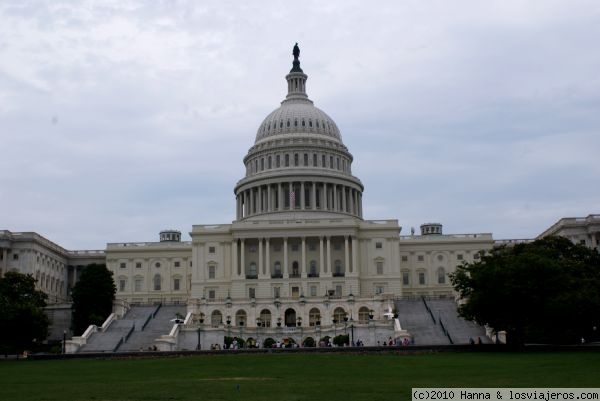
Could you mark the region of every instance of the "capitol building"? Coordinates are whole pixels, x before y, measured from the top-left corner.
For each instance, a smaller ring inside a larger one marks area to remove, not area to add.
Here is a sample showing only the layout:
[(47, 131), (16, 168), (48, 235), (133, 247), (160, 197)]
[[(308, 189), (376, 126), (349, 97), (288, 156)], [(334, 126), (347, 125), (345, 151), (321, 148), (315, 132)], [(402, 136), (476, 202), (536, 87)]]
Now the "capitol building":
[[(491, 233), (445, 234), (440, 223), (423, 223), (419, 233), (402, 234), (398, 220), (367, 220), (363, 214), (363, 182), (352, 173), (353, 158), (336, 123), (308, 97), (307, 77), (300, 65), (299, 50), (295, 45), (292, 68), (285, 77), (287, 94), (279, 106), (264, 118), (243, 160), (245, 174), (233, 187), (236, 220), (230, 223), (192, 226), (189, 241), (183, 241), (179, 230), (161, 230), (158, 242), (108, 243), (104, 251), (69, 251), (34, 233), (14, 233), (0, 230), (0, 267), (5, 271), (16, 270), (31, 274), (38, 279), (38, 285), (60, 304), (68, 299), (68, 290), (85, 264), (92, 262), (104, 263), (113, 274), (117, 290), (115, 312), (105, 327), (93, 329), (97, 334), (127, 317), (128, 311), (162, 305), (163, 310), (179, 311), (183, 321), (151, 340), (160, 350), (206, 348), (228, 336), (257, 340), (268, 337), (302, 343), (308, 335), (315, 339), (347, 332), (350, 323), (353, 336), (372, 346), (379, 340), (410, 338), (413, 334), (405, 323), (397, 300), (433, 299), (454, 302), (454, 294), (448, 275), (461, 263), (474, 261), (496, 244)], [(589, 246), (598, 248), (600, 216), (590, 214), (588, 227), (595, 227), (573, 241), (589, 241)], [(76, 338), (69, 344), (73, 352), (85, 347), (92, 333)], [(133, 327), (129, 334), (141, 328)]]

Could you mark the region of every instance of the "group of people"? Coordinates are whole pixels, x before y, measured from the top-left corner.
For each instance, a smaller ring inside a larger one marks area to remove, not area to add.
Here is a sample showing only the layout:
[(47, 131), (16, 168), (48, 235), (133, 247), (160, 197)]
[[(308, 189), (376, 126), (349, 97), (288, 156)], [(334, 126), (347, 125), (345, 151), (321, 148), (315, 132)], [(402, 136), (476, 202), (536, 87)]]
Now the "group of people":
[(388, 340), (386, 341), (377, 341), (377, 346), (405, 346), (414, 345), (414, 340), (411, 336), (411, 338), (405, 337), (402, 339), (396, 338), (398, 339), (394, 339), (390, 336)]

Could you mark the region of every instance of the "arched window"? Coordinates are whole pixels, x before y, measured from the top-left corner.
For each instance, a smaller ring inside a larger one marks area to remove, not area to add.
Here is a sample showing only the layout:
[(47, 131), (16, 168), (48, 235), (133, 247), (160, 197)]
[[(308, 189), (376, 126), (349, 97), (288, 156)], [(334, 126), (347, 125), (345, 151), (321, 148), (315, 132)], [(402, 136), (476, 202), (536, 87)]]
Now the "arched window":
[(257, 276), (257, 266), (255, 262), (251, 262), (249, 266), (248, 273), (249, 278), (256, 278)]
[(243, 326), (246, 324), (247, 320), (247, 316), (245, 311), (240, 309), (236, 312), (235, 321), (236, 326)]
[(289, 154), (286, 154), (285, 157), (285, 167), (289, 167)]
[(359, 310), (359, 323), (368, 323), (369, 319), (369, 310), (368, 308), (363, 306)]
[(212, 312), (211, 317), (211, 325), (214, 327), (216, 327), (223, 323), (221, 322), (223, 321), (221, 312), (217, 310), (216, 310)]
[(259, 323), (264, 327), (271, 327), (271, 319), (272, 321), (271, 312), (267, 309), (263, 309), (260, 313)]
[(337, 259), (334, 263), (334, 269), (333, 276), (336, 277), (343, 277), (344, 275), (344, 269), (341, 260)]
[(315, 260), (311, 260), (310, 263), (310, 268), (309, 277), (318, 277), (317, 267), (317, 263)]
[(161, 278), (160, 274), (156, 274), (153, 279), (153, 286), (155, 291), (160, 291), (161, 289)]
[(320, 312), (318, 308), (312, 308), (309, 312), (309, 326), (313, 326), (320, 325), (320, 321), (321, 317)]
[(271, 169), (272, 167), (272, 156), (268, 156), (268, 169)]
[(304, 166), (308, 166), (308, 158), (309, 160), (308, 154), (305, 153), (304, 156)]
[(281, 263), (278, 261), (277, 260), (274, 264), (273, 278), (282, 278)]
[(439, 267), (437, 271), (438, 279), (438, 284), (445, 284), (446, 282), (446, 275), (445, 270), (443, 267)]
[(294, 154), (294, 166), (298, 166), (299, 164), (299, 156), (296, 152), (296, 154)]
[(344, 309), (340, 307), (337, 307), (334, 311), (333, 316), (333, 318), (337, 324), (344, 321), (344, 319), (347, 315)]

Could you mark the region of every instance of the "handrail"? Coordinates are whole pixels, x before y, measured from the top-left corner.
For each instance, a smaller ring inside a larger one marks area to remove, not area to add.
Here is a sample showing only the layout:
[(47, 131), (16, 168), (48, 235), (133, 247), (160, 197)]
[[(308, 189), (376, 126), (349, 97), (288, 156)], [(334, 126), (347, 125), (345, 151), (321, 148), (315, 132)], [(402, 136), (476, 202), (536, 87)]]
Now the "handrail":
[(155, 310), (152, 315), (152, 318), (154, 318), (162, 306), (162, 302), (158, 304)]
[(435, 325), (436, 324), (437, 324), (436, 320), (429, 306), (426, 301), (425, 297), (422, 297), (422, 300), (425, 307), (427, 311), (430, 315)]
[(450, 342), (450, 344), (454, 344), (454, 343), (449, 332), (448, 331), (445, 327), (442, 321), (441, 317), (438, 317), (439, 322), (443, 332), (446, 336)]
[(127, 342), (132, 333), (134, 332), (135, 328), (135, 323), (134, 323), (128, 332), (125, 336), (124, 338), (124, 342)]
[(121, 345), (122, 345), (124, 341), (123, 342), (123, 338), (121, 338), (117, 344), (112, 351), (112, 352), (116, 352)]

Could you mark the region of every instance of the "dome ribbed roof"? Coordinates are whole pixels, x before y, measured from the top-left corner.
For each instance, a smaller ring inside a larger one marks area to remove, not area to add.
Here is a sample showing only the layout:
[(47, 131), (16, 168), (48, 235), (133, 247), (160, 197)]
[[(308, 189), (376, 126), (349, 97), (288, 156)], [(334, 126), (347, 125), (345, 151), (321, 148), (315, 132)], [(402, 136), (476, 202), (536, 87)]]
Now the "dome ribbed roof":
[(273, 111), (264, 119), (257, 132), (255, 143), (266, 138), (279, 135), (300, 134), (320, 134), (336, 140), (342, 143), (340, 132), (336, 124), (325, 112), (314, 106), (311, 101), (303, 100), (289, 100), (282, 102), (282, 106)]

